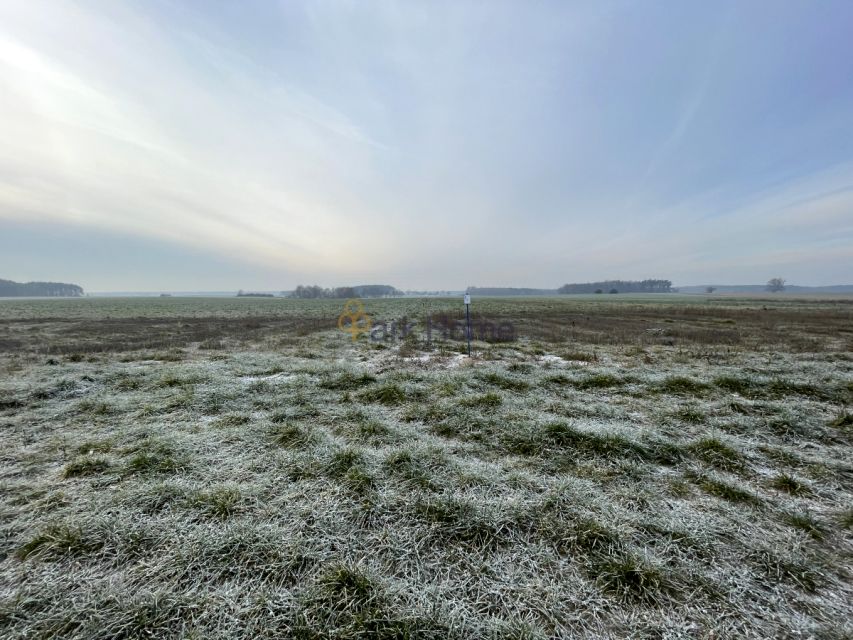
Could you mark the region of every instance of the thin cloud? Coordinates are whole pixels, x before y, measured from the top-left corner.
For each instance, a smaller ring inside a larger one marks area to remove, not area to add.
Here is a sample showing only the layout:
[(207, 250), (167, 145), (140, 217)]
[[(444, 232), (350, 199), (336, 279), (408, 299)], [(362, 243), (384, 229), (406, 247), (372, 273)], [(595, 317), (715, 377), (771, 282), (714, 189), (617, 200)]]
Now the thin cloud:
[[(263, 287), (286, 288), (306, 279), (333, 284), (375, 279), (413, 288), (445, 288), (470, 283), (543, 286), (606, 276), (755, 281), (764, 266), (787, 260), (787, 278), (839, 278), (838, 253), (825, 251), (832, 242), (853, 244), (850, 209), (853, 87), (816, 84), (852, 71), (850, 57), (829, 54), (848, 43), (842, 21), (790, 7), (769, 22), (743, 5), (633, 8), (617, 2), (583, 6), (448, 3), (435, 5), (314, 3), (258, 6), (236, 18), (229, 7), (81, 2), (0, 6), (0, 232), (14, 233), (33, 226), (68, 225), (91, 232), (188, 248), (188, 256), (215, 255), (245, 265)], [(223, 262), (207, 275), (212, 289), (228, 275)], [(165, 284), (160, 274), (146, 288), (182, 288), (179, 276)], [(70, 248), (69, 262), (87, 260)]]

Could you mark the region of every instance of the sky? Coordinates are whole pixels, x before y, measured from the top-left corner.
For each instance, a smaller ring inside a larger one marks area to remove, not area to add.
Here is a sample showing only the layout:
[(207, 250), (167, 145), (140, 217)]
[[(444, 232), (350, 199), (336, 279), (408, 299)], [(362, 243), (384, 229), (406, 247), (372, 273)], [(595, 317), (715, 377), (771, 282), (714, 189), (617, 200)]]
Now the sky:
[(429, 1), (354, 1), (0, 0), (0, 279), (71, 281), (90, 291), (287, 290), (301, 283), (334, 286), (384, 282), (402, 289), (461, 289), (469, 285), (552, 287), (591, 280), (665, 278), (680, 284), (753, 284), (778, 276), (800, 285), (852, 284), (853, 272), (853, 2), (846, 0)]

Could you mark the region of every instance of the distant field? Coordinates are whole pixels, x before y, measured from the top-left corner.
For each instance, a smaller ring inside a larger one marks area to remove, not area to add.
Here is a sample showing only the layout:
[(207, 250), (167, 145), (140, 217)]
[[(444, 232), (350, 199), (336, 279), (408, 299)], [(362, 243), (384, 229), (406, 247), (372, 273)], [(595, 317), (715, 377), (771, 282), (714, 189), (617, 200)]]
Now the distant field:
[[(336, 325), (344, 302), (251, 298), (95, 298), (0, 301), (0, 637), (396, 638), (853, 637), (853, 450), (853, 297), (587, 296), (476, 299), (472, 308), (479, 337), (469, 360), (464, 341), (443, 338), (440, 324), (459, 321), (465, 314), (459, 299), (364, 300), (374, 326), (406, 318), (413, 331), (403, 339), (354, 341)], [(511, 327), (511, 338), (488, 330)]]

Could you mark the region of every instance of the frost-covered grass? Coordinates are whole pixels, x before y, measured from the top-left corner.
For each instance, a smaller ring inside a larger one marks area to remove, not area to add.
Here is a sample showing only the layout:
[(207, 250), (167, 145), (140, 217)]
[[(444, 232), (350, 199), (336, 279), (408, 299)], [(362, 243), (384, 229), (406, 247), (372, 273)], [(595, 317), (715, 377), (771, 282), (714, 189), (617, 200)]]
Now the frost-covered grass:
[[(618, 302), (582, 298), (483, 301), (478, 310), (517, 325), (517, 342), (475, 342), (475, 357), (469, 360), (452, 341), (353, 342), (333, 327), (337, 311), (333, 303), (269, 300), (0, 301), (0, 637), (135, 637), (262, 638), (851, 637), (853, 495), (851, 408), (853, 404), (853, 307), (845, 301), (720, 299), (714, 302), (634, 298)], [(385, 319), (446, 311), (459, 301), (368, 301), (368, 312)]]

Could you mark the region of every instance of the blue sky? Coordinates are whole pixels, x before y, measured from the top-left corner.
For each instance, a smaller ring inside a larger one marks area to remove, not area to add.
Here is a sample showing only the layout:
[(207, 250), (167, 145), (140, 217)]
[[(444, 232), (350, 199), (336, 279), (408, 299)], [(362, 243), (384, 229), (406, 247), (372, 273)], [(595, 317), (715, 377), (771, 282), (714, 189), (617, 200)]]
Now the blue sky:
[(404, 288), (461, 288), (467, 285), (547, 286), (608, 278), (668, 277), (677, 283), (761, 283), (776, 275), (801, 285), (853, 282), (853, 3), (825, 1), (365, 2), (26, 1), (0, 3), (0, 278), (75, 281), (90, 290), (288, 289), (301, 282), (333, 285), (385, 282)]

